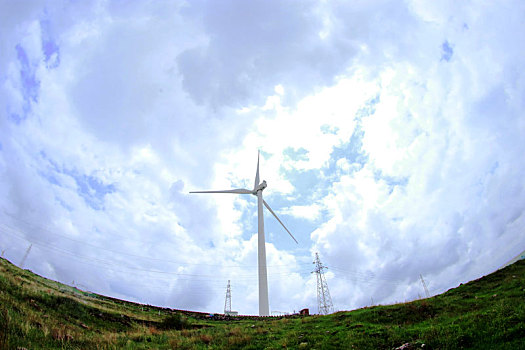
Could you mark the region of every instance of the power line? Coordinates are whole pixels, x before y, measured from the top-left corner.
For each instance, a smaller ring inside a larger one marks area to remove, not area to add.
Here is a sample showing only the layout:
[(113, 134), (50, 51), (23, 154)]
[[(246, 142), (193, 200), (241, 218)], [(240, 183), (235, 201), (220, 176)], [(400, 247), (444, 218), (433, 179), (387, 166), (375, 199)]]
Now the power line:
[[(339, 273), (341, 272), (335, 274), (335, 278), (341, 280), (350, 281), (356, 283), (360, 283), (371, 285), (369, 284), (380, 285), (389, 284), (394, 286), (403, 284), (401, 279), (386, 279), (380, 278), (376, 276), (370, 277), (364, 277), (359, 274), (355, 275), (347, 273)], [(335, 271), (335, 268), (331, 267), (329, 268)]]
[(330, 265), (329, 268), (331, 269), (347, 275), (352, 275), (356, 279), (363, 281), (367, 281), (375, 279), (378, 279), (389, 282), (390, 281), (398, 281), (400, 280), (398, 276), (391, 275), (383, 273), (379, 275), (370, 271), (365, 272), (359, 271), (352, 271), (344, 269), (334, 266)]
[[(127, 256), (137, 258), (154, 261), (177, 264), (181, 265), (202, 266), (216, 267), (218, 265), (214, 264), (191, 263), (152, 257), (140, 255), (119, 251), (96, 245), (83, 241), (75, 239), (65, 235), (52, 231), (52, 230), (34, 225), (22, 219), (17, 218), (8, 213), (4, 212), (6, 214), (16, 220), (31, 226), (40, 230), (82, 245), (83, 246), (89, 246), (96, 249)], [(234, 268), (257, 267), (257, 265), (222, 265), (221, 268)], [(10, 230), (19, 232), (23, 234), (20, 230), (9, 225), (4, 223), (0, 224)], [(277, 267), (290, 266), (286, 264), (287, 265), (267, 265), (267, 267)], [(296, 263), (296, 265), (307, 265), (310, 263)], [(25, 237), (22, 238), (26, 239)]]
[[(108, 268), (115, 272), (127, 272), (120, 269), (115, 268), (115, 266), (129, 270), (150, 273), (181, 276), (192, 277), (201, 277), (206, 279), (204, 280), (219, 280), (224, 278), (216, 274), (199, 274), (157, 270), (150, 269), (130, 266), (116, 263), (114, 260), (112, 261), (87, 256), (59, 247), (52, 245), (48, 243), (33, 239), (30, 243), (56, 252), (68, 255), (78, 261), (94, 266)], [(282, 276), (283, 277), (290, 276), (296, 274), (305, 274), (310, 272), (305, 270), (306, 271), (294, 271), (272, 272), (269, 273), (270, 277)], [(252, 280), (257, 279), (251, 274), (245, 273), (247, 274), (236, 274), (236, 278), (243, 280)], [(28, 239), (8, 231), (3, 231), (6, 233), (11, 234), (19, 238), (27, 241)], [(272, 278), (272, 280), (282, 280), (282, 278)], [(94, 264), (93, 262), (97, 262), (99, 264)], [(278, 265), (281, 266), (288, 266), (286, 265)], [(212, 266), (210, 265), (203, 265), (206, 266)], [(213, 266), (217, 267), (217, 265), (213, 265)]]
[[(225, 265), (194, 263), (189, 263), (145, 256), (110, 249), (81, 241), (47, 229), (41, 230), (60, 238), (62, 243), (65, 240), (84, 246), (90, 247), (94, 250), (111, 253), (113, 259), (96, 257), (80, 254), (72, 249), (76, 248), (74, 244), (68, 244), (69, 249), (64, 248), (42, 240), (46, 237), (36, 238), (28, 238), (25, 233), (15, 226), (17, 222), (11, 222), (11, 225), (0, 223), (0, 232), (4, 232), (28, 242), (30, 245), (20, 265), (22, 268), (33, 245), (69, 256), (84, 264), (107, 269), (113, 272), (122, 272), (129, 276), (129, 270), (146, 274), (156, 274), (161, 276), (151, 276), (151, 278), (163, 280), (171, 280), (173, 276), (177, 276), (177, 281), (186, 281), (196, 283), (205, 282), (212, 290), (217, 291), (228, 272), (224, 271), (217, 273), (204, 273), (204, 267), (217, 267), (222, 269), (233, 268), (254, 268), (258, 265)], [(335, 279), (381, 285), (388, 283), (395, 285), (404, 285), (402, 278), (384, 274), (379, 275), (372, 272), (353, 271), (330, 265), (330, 269), (336, 272)], [(281, 265), (268, 265), (268, 267), (275, 267), (275, 271), (269, 270), (269, 281), (279, 282), (292, 277), (305, 278), (311, 271), (300, 268), (294, 271), (280, 271), (278, 267), (292, 267), (291, 263)], [(134, 259), (115, 259), (115, 255), (119, 255), (159, 262), (179, 265), (179, 270), (175, 271), (163, 270), (145, 267)], [(331, 299), (324, 274), (325, 265), (321, 265), (322, 276), (317, 275), (318, 299), (327, 294)], [(257, 277), (248, 272), (234, 275), (242, 282), (256, 281)], [(20, 227), (41, 229), (37, 226), (32, 225), (20, 219), (11, 217), (15, 220), (26, 223)], [(421, 275), (419, 275), (427, 296), (431, 295)], [(184, 272), (184, 268), (197, 267), (196, 272), (190, 271)], [(305, 263), (295, 263), (294, 268), (306, 265)], [(137, 264), (132, 267), (128, 264)], [(200, 293), (209, 293), (205, 290)], [(209, 295), (216, 293), (210, 291)]]
[[(127, 273), (129, 271), (133, 271), (142, 273), (162, 275), (161, 279), (168, 280), (172, 278), (168, 276), (177, 276), (177, 281), (188, 281), (197, 282), (201, 281), (218, 285), (224, 280), (224, 276), (228, 274), (227, 272), (216, 274), (189, 273), (185, 272), (160, 270), (135, 266), (126, 265), (113, 260), (102, 259), (98, 257), (87, 256), (49, 243), (38, 240), (32, 239), (30, 243), (58, 253), (67, 255), (84, 264), (102, 268), (115, 272)], [(402, 285), (400, 279), (382, 277), (370, 272), (351, 271), (330, 265), (330, 269), (337, 271), (336, 279), (380, 285), (387, 283), (394, 285)], [(310, 270), (302, 269), (294, 271), (277, 271), (269, 269), (269, 282), (279, 282), (288, 277), (293, 276), (298, 276), (304, 278), (310, 273)], [(29, 241), (20, 232), (8, 225), (4, 225), (0, 224), (0, 230), (24, 240)], [(242, 281), (254, 281), (258, 278), (249, 272), (244, 274), (236, 274), (236, 278)], [(188, 264), (188, 266), (213, 266), (205, 264)], [(169, 263), (176, 263), (173, 261), (158, 259), (154, 260)], [(255, 265), (237, 266), (246, 268), (255, 267)], [(290, 266), (288, 265), (271, 265), (275, 267)], [(114, 253), (115, 251), (107, 249), (102, 249)], [(99, 247), (90, 244), (94, 249)], [(229, 266), (219, 266), (226, 269)], [(83, 243), (75, 240), (71, 240), (79, 243)], [(122, 255), (134, 255), (125, 253)]]

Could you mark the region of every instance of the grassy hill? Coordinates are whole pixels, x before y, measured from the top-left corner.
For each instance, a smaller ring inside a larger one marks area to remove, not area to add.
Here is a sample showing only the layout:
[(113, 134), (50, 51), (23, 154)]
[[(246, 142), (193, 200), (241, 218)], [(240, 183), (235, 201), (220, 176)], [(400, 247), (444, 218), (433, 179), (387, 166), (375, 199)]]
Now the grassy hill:
[(349, 312), (340, 312), (326, 316), (318, 316), (279, 318), (255, 318), (209, 319), (203, 314), (151, 307), (84, 292), (41, 277), (1, 259), (0, 264), (0, 349), (122, 349), (236, 349), (397, 349), (458, 349), (462, 348), (483, 349), (525, 349), (525, 259), (506, 268), (432, 298), (401, 304), (365, 308)]

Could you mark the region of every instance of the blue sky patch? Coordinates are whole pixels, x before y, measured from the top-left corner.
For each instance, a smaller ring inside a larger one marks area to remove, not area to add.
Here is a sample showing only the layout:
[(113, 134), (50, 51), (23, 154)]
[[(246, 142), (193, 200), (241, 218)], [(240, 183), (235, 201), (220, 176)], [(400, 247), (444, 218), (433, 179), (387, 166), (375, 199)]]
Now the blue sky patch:
[(94, 210), (99, 210), (103, 209), (104, 195), (115, 192), (115, 188), (113, 184), (106, 185), (96, 177), (87, 175), (80, 175), (71, 173), (70, 175), (74, 177), (78, 187), (78, 191), (79, 195), (83, 197), (87, 204), (91, 206)]
[(376, 182), (381, 180), (385, 182), (388, 186), (389, 190), (389, 193), (392, 193), (395, 187), (402, 186), (400, 187), (405, 187), (408, 183), (409, 178), (407, 177), (397, 177), (387, 176), (383, 174), (380, 170), (376, 170), (374, 173), (374, 178)]
[(90, 207), (96, 210), (103, 210), (104, 196), (109, 193), (112, 193), (116, 191), (114, 184), (105, 185), (101, 180), (94, 176), (82, 174), (80, 174), (75, 170), (67, 170), (60, 166), (49, 157), (47, 155), (44, 151), (40, 151), (40, 155), (48, 164), (46, 173), (42, 171), (38, 173), (51, 184), (58, 186), (63, 186), (57, 178), (55, 174), (64, 174), (72, 177), (75, 181), (77, 185), (77, 192), (85, 201)]
[(47, 68), (55, 68), (59, 66), (60, 62), (60, 52), (59, 47), (53, 38), (51, 34), (50, 25), (49, 21), (43, 19), (40, 23), (42, 34), (42, 49)]
[(55, 196), (55, 199), (62, 207), (71, 212), (73, 209), (68, 203), (57, 196)]
[(251, 235), (257, 230), (257, 218), (253, 219), (253, 215), (257, 213), (257, 200), (255, 196), (249, 195), (238, 195), (240, 199), (246, 202), (249, 209), (247, 210), (243, 210), (240, 204), (234, 201), (234, 208), (242, 213), (239, 221), (242, 225), (243, 229), (242, 236), (244, 239), (248, 240)]
[(12, 112), (14, 113), (9, 113), (9, 120), (18, 125), (27, 118), (27, 116), (31, 109), (31, 102), (38, 102), (38, 95), (40, 86), (40, 82), (37, 80), (35, 72), (37, 68), (32, 65), (26, 52), (22, 46), (19, 43), (16, 47), (17, 58), (20, 65), (20, 73), (21, 91), (23, 98), (21, 109), (22, 109), (22, 113)]
[(302, 160), (306, 161), (309, 159), (308, 156), (308, 151), (302, 147), (297, 149), (290, 147), (287, 148), (283, 150), (283, 155), (287, 158), (295, 161)]
[(55, 174), (48, 172), (50, 173), (39, 172), (39, 175), (46, 179), (48, 182), (54, 185), (61, 186), (61, 185), (54, 175)]
[(12, 121), (13, 122), (18, 125), (24, 118), (19, 115), (21, 114), (16, 113), (12, 113), (8, 115), (8, 120)]
[(362, 140), (364, 136), (364, 132), (360, 124), (358, 124), (355, 129), (353, 134), (348, 142), (338, 147), (334, 147), (332, 152), (330, 158), (327, 174), (332, 174), (336, 175), (336, 164), (338, 160), (343, 159), (347, 159), (350, 163), (354, 164), (358, 164), (361, 166), (357, 170), (361, 169), (368, 161), (368, 156), (362, 149)]
[(54, 68), (58, 67), (60, 63), (59, 48), (54, 41), (46, 41), (42, 43), (43, 49), (43, 50), (45, 57), (46, 64), (48, 68)]
[[(21, 92), (23, 99), (21, 110), (15, 112), (9, 113), (9, 120), (18, 125), (25, 119), (31, 110), (31, 104), (38, 102), (38, 98), (40, 89), (40, 82), (35, 74), (40, 60), (31, 59), (21, 43), (15, 46), (16, 56), (20, 66), (20, 76)], [(51, 35), (50, 26), (48, 21), (40, 21), (42, 35), (41, 39), (42, 51), (44, 55), (44, 60), (47, 68), (55, 68), (59, 66), (60, 62), (60, 54), (59, 47)]]
[(362, 127), (362, 119), (371, 116), (375, 113), (376, 106), (380, 101), (380, 95), (377, 95), (365, 103), (356, 113), (355, 118), (357, 123), (352, 135), (348, 141), (340, 146), (334, 147), (330, 157), (328, 168), (326, 172), (328, 176), (332, 175), (332, 177), (337, 176), (336, 167), (337, 161), (344, 158), (353, 164), (359, 164), (361, 167), (354, 169), (359, 171), (368, 161), (368, 156), (362, 149), (362, 142), (364, 135), (364, 131)]
[(318, 169), (311, 169), (302, 171), (293, 169), (287, 170), (281, 166), (281, 172), (283, 173), (283, 177), (287, 178), (293, 185), (296, 189), (294, 195), (298, 195), (297, 196), (298, 203), (293, 203), (293, 205), (299, 205), (310, 204), (312, 200), (312, 192), (317, 192), (324, 188), (324, 178), (322, 172)]
[(339, 128), (335, 126), (331, 126), (327, 124), (325, 124), (321, 126), (320, 129), (323, 134), (332, 134), (336, 135), (339, 130)]
[(365, 103), (363, 107), (362, 107), (357, 111), (355, 117), (359, 124), (362, 118), (370, 116), (374, 114), (376, 109), (377, 104), (380, 102), (380, 95), (378, 94)]
[(36, 79), (35, 72), (35, 68), (30, 64), (29, 59), (26, 52), (21, 45), (16, 45), (17, 56), (18, 60), (21, 66), (20, 74), (23, 88), (24, 99), (28, 100), (29, 99), (35, 102), (37, 101), (39, 86), (40, 88), (40, 82)]
[(453, 54), (453, 49), (449, 42), (448, 41), (444, 41), (442, 45), (442, 50), (441, 61), (445, 60), (445, 61), (449, 62), (450, 61)]
[(52, 159), (48, 157), (45, 151), (41, 150), (39, 153), (40, 157), (47, 163), (45, 171), (38, 171), (39, 175), (46, 179), (49, 183), (54, 185), (61, 186), (61, 184), (57, 179), (55, 175), (57, 173), (62, 173), (62, 172), (59, 167)]

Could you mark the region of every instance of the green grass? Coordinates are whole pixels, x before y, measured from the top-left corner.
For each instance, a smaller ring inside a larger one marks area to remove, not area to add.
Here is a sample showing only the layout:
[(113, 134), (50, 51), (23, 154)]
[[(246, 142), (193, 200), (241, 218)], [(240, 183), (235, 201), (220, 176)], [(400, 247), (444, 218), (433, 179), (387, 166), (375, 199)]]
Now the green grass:
[(183, 314), (179, 311), (141, 305), (84, 292), (41, 277), (1, 259), (0, 264), (0, 349), (151, 349), (394, 349), (409, 342), (408, 349), (525, 349), (525, 260), (520, 261), (506, 268), (432, 298), (401, 304), (366, 308), (324, 316), (277, 318), (235, 318), (228, 320), (210, 320), (197, 313)]

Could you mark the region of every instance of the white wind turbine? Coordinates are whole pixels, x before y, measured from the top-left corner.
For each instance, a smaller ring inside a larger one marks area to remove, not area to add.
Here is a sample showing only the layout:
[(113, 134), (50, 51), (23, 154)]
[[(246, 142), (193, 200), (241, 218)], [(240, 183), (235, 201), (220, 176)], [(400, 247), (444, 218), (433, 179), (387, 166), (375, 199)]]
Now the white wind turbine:
[(265, 179), (259, 184), (259, 153), (258, 155), (257, 168), (253, 190), (243, 189), (222, 190), (216, 191), (193, 191), (189, 193), (221, 193), (244, 194), (251, 194), (257, 196), (258, 202), (258, 269), (259, 291), (259, 316), (269, 316), (268, 284), (267, 279), (266, 253), (265, 248), (264, 220), (263, 215), (263, 204), (278, 221), (297, 244), (298, 242), (262, 197), (262, 192), (267, 186)]

